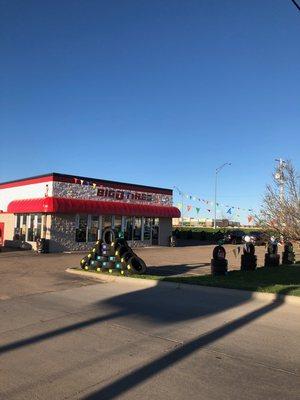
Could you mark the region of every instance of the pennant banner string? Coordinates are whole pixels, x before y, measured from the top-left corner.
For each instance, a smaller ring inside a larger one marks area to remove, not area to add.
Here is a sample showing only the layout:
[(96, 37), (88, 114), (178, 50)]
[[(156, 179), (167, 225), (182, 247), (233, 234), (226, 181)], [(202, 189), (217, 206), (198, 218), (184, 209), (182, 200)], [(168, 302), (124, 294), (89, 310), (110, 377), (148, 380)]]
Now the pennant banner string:
[[(251, 213), (255, 211), (251, 208), (245, 208), (234, 206), (233, 206), (226, 204), (227, 205), (218, 202), (214, 203), (213, 201), (207, 199), (201, 198), (191, 194), (182, 192), (177, 186), (174, 186), (174, 189), (176, 189), (179, 195), (186, 198), (191, 200), (206, 203), (204, 204), (213, 206), (215, 203), (217, 207), (223, 207), (227, 208), (227, 212), (228, 214), (232, 214), (232, 210), (235, 209), (246, 212)], [(197, 213), (200, 211), (197, 211), (198, 207), (195, 207)], [(207, 208), (207, 211), (211, 212), (211, 210)], [(190, 205), (189, 210), (193, 209)]]

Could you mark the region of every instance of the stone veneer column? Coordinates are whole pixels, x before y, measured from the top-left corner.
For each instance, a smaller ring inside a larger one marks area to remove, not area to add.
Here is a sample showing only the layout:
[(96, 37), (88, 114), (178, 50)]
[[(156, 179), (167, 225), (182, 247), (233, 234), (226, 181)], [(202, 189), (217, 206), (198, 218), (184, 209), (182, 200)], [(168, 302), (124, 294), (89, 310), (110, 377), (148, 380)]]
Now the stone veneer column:
[(172, 218), (159, 218), (159, 237), (158, 244), (162, 246), (168, 246), (169, 244), (169, 237), (172, 233)]

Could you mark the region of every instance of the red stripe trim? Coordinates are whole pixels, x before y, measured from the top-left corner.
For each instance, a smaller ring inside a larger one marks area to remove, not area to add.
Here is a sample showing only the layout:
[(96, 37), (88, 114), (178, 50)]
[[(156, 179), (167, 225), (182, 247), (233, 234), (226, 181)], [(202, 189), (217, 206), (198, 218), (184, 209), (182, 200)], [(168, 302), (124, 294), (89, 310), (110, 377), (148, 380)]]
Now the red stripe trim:
[(8, 213), (52, 213), (73, 214), (80, 213), (84, 214), (107, 215), (139, 216), (150, 217), (180, 217), (180, 211), (176, 207), (166, 206), (161, 206), (137, 204), (118, 202), (112, 202), (89, 200), (84, 200), (65, 198), (45, 197), (47, 198), (42, 198), (18, 200), (13, 201), (9, 204), (7, 209)]

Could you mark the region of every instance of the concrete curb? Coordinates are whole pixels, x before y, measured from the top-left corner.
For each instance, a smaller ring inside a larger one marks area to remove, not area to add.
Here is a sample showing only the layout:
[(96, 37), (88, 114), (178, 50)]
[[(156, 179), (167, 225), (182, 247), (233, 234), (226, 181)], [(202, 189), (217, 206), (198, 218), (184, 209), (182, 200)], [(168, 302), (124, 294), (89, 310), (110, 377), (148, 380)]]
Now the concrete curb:
[(270, 302), (278, 301), (287, 304), (300, 305), (300, 297), (296, 296), (276, 294), (271, 293), (255, 292), (244, 290), (206, 286), (174, 282), (162, 281), (162, 280), (135, 278), (101, 274), (93, 272), (88, 272), (74, 268), (67, 268), (66, 272), (96, 279), (104, 283), (125, 282), (125, 281), (145, 287), (149, 287), (162, 286), (170, 288), (186, 290), (199, 292), (202, 291), (202, 293), (231, 296), (238, 297), (245, 297), (249, 298), (249, 294), (251, 294), (250, 299)]

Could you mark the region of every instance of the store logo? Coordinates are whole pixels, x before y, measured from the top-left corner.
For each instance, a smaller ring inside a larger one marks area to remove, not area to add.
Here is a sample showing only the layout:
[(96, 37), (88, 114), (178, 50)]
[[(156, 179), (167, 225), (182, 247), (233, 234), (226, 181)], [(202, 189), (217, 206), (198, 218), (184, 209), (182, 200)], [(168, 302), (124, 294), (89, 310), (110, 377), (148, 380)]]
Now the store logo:
[(152, 202), (154, 197), (150, 194), (137, 192), (118, 190), (111, 189), (105, 188), (98, 188), (97, 192), (97, 196), (104, 198), (106, 198), (123, 201), (124, 200), (130, 200), (141, 201)]

